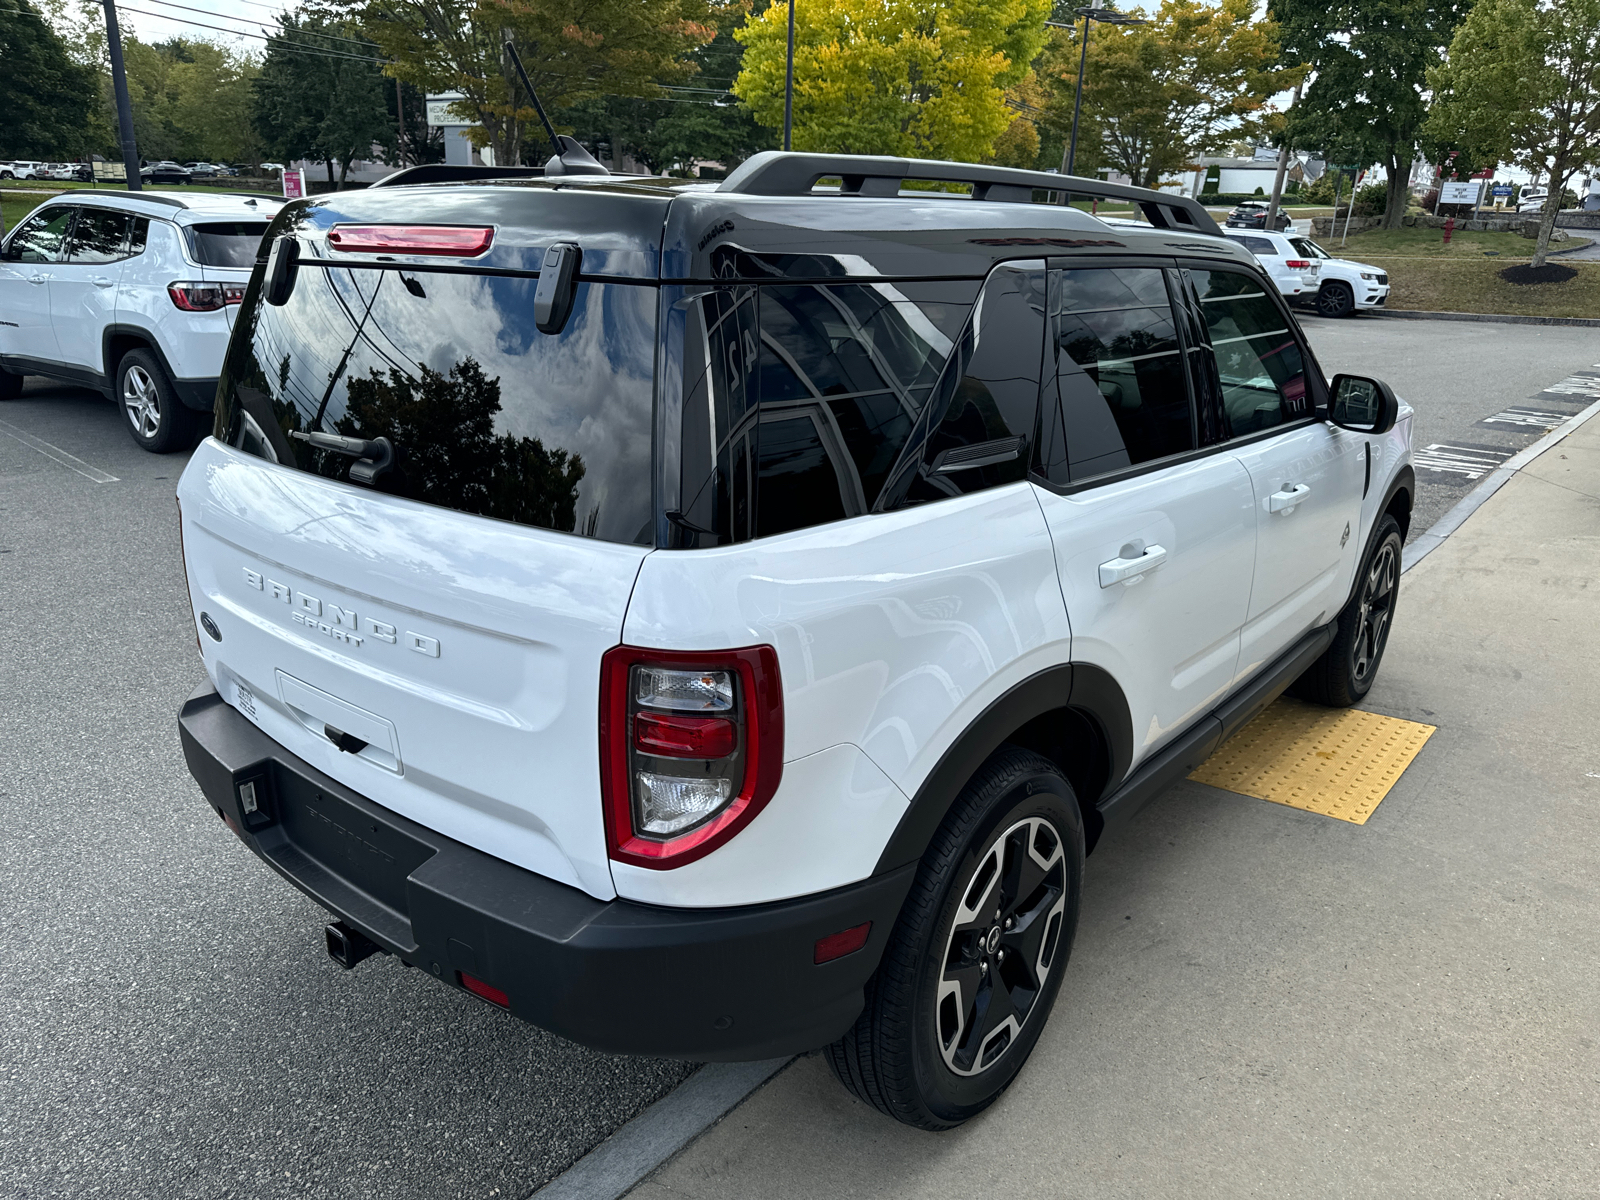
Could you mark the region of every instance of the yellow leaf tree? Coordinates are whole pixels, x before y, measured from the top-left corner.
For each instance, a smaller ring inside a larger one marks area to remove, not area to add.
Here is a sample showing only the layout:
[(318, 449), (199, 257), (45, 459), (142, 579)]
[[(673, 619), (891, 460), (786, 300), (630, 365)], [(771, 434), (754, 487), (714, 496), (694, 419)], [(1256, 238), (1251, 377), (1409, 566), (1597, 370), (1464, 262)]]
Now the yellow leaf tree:
[[(1051, 0), (804, 0), (796, 9), (794, 148), (819, 152), (881, 154), (986, 162), (1015, 115), (1005, 105), (1005, 90), (1022, 80), (1042, 45)], [(737, 35), (746, 47), (743, 66), (733, 90), (764, 126), (782, 127), (788, 6), (780, 1), (750, 20)]]

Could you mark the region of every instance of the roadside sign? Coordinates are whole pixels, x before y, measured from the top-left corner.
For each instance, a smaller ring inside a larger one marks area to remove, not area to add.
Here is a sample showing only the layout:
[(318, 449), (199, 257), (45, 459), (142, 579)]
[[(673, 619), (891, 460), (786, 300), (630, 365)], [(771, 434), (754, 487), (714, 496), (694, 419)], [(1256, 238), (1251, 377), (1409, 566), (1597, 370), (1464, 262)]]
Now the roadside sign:
[(303, 198), (306, 194), (305, 185), (305, 172), (301, 170), (284, 170), (282, 184), (283, 189), (282, 193), (286, 198), (293, 199)]
[(1441, 182), (1438, 204), (1465, 205), (1477, 206), (1482, 190), (1482, 181), (1476, 180), (1467, 181)]
[(464, 94), (458, 91), (428, 94), (425, 98), (425, 121), (431, 127), (464, 126), (472, 123), (449, 113), (449, 109), (452, 103), (465, 99)]
[(126, 168), (123, 162), (93, 161), (91, 165), (94, 181), (126, 181)]
[(1510, 199), (1513, 193), (1513, 189), (1511, 185), (1507, 184), (1495, 184), (1492, 190), (1492, 195), (1497, 201)]

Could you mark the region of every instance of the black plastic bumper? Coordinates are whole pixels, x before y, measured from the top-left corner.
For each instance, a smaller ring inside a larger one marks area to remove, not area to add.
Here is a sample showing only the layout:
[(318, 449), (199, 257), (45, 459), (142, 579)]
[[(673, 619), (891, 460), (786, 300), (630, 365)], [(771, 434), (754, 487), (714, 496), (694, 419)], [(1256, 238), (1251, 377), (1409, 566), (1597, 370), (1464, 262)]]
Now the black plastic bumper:
[(187, 408), (195, 411), (208, 413), (213, 411), (218, 381), (217, 378), (201, 379), (173, 379), (173, 385), (179, 399)]
[[(444, 837), (362, 798), (289, 753), (238, 713), (207, 683), (184, 703), (178, 720), (185, 758), (209, 802), (254, 852), (313, 899), (391, 953), (459, 988), (463, 972), (507, 993), (512, 1014), (575, 1041), (606, 1051), (718, 1061), (754, 1060), (798, 1053), (826, 1044), (847, 1031), (863, 1007), (862, 989), (878, 962), (915, 872), (915, 864), (846, 888), (781, 903), (722, 909), (669, 909), (616, 900), (605, 902)], [(812, 962), (817, 939), (871, 920), (870, 937), (864, 949), (823, 965)], [(245, 814), (239, 789), (253, 783), (258, 812)]]

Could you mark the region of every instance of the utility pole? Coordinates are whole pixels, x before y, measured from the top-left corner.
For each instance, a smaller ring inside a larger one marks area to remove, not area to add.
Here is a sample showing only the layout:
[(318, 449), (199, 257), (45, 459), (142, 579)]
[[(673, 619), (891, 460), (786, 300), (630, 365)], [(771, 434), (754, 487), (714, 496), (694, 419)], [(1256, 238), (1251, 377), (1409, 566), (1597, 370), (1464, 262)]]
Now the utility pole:
[[(1288, 139), (1286, 135), (1284, 142), (1280, 148), (1271, 197), (1264, 220), (1264, 231), (1276, 232), (1276, 220), (1284, 184), (1290, 151)], [(1301, 84), (1297, 83), (1294, 90), (1291, 108), (1298, 103), (1301, 92)]]
[(792, 129), (795, 37), (795, 0), (789, 0), (788, 15), (786, 74), (783, 131), (783, 150), (789, 152), (792, 148)]
[(105, 12), (108, 37), (108, 47), (117, 111), (121, 149), (127, 178), (126, 182), (128, 190), (137, 191), (142, 189), (142, 184), (119, 28), (114, 0), (102, 0)]
[(403, 107), (403, 93), (400, 79), (396, 77), (395, 81), (399, 143), (397, 147), (402, 167), (406, 165), (405, 141), (406, 137), (405, 121)]

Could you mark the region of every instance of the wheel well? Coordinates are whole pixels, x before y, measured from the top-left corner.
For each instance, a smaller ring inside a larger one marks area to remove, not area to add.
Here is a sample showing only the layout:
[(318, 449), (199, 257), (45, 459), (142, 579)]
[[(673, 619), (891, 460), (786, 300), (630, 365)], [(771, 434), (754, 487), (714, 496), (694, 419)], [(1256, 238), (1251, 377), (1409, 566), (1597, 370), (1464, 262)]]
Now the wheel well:
[(151, 349), (150, 341), (135, 334), (118, 332), (113, 334), (107, 341), (106, 352), (106, 378), (109, 386), (115, 386), (117, 371), (121, 360), (131, 349)]
[(1106, 787), (1111, 763), (1111, 757), (1106, 737), (1093, 717), (1079, 709), (1063, 707), (1040, 714), (1013, 732), (1005, 741), (1039, 753), (1055, 764), (1072, 784), (1083, 817), (1086, 851), (1092, 851), (1102, 829), (1103, 820), (1096, 804)]
[(1411, 512), (1411, 493), (1405, 488), (1400, 488), (1392, 496), (1385, 511), (1394, 517), (1399, 525), (1403, 543), (1408, 535)]

